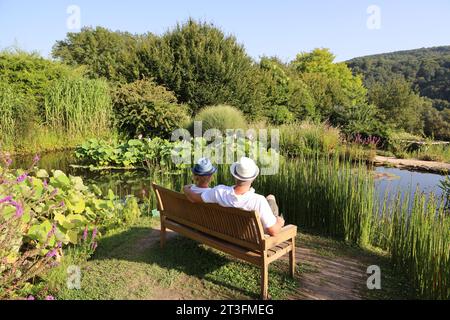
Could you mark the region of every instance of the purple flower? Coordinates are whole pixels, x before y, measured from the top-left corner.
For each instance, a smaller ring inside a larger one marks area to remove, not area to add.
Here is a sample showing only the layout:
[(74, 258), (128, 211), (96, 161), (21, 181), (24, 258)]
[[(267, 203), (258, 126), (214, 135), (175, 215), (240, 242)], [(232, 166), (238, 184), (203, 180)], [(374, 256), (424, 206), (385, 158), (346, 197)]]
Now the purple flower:
[(64, 207), (65, 206), (65, 202), (63, 201), (61, 201), (59, 205), (60, 207)]
[(55, 298), (53, 296), (49, 295), (47, 296), (46, 296), (45, 300), (55, 300)]
[(23, 182), (27, 177), (27, 174), (23, 174), (19, 176), (16, 181), (19, 183)]
[(47, 253), (46, 256), (46, 257), (50, 258), (55, 256), (57, 254), (57, 250), (55, 249), (53, 249)]
[(33, 163), (36, 164), (40, 159), (40, 157), (37, 153), (33, 159)]
[(35, 297), (33, 295), (29, 295), (27, 298), (27, 300), (35, 300)]
[(57, 244), (57, 248), (61, 248), (62, 246), (62, 242), (58, 242)]
[(94, 240), (96, 238), (97, 234), (98, 231), (96, 227), (95, 227), (92, 234), (92, 240)]
[(46, 179), (44, 180), (43, 181), (44, 188), (47, 188), (48, 187), (48, 183)]
[(2, 203), (11, 202), (12, 198), (12, 196), (8, 196), (2, 199), (0, 199), (0, 204)]

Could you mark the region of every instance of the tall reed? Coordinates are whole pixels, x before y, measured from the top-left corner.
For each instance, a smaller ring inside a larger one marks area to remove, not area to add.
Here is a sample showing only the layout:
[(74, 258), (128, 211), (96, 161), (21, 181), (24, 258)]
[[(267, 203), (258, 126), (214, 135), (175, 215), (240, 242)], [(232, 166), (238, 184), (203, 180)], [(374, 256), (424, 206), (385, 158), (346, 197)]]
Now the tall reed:
[(45, 123), (55, 131), (69, 133), (84, 136), (98, 136), (110, 130), (110, 119), (112, 115), (112, 103), (110, 98), (108, 84), (102, 80), (93, 80), (82, 78), (71, 78), (67, 77), (60, 79), (54, 83), (44, 98), (44, 111)]
[(0, 144), (6, 144), (10, 141), (14, 140), (16, 125), (17, 118), (15, 110), (17, 109), (17, 105), (21, 102), (18, 99), (17, 95), (14, 94), (12, 87), (4, 83), (0, 83)]

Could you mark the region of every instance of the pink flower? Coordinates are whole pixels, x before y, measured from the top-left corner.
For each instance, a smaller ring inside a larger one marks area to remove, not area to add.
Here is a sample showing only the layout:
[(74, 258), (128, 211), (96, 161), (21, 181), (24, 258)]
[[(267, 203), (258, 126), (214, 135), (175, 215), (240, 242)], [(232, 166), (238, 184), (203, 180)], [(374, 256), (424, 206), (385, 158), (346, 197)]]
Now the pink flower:
[(24, 181), (27, 177), (27, 174), (23, 174), (19, 176), (16, 180), (19, 184), (20, 183)]
[(97, 234), (98, 231), (96, 227), (95, 227), (92, 234), (92, 240), (94, 240), (96, 238)]
[(48, 183), (46, 179), (44, 180), (43, 181), (44, 188), (47, 188), (48, 187)]
[(96, 250), (97, 246), (97, 242), (92, 243), (92, 247), (91, 245), (92, 250)]
[(33, 163), (36, 164), (40, 159), (40, 157), (37, 153), (33, 159)]
[(57, 251), (58, 250), (54, 249), (50, 251), (49, 251), (46, 256), (46, 257), (50, 258), (54, 257), (57, 253)]
[(83, 233), (83, 240), (86, 241), (87, 239), (88, 234), (88, 230), (87, 226), (86, 226)]
[(3, 203), (10, 202), (12, 200), (12, 196), (8, 196), (2, 199), (0, 199), (0, 204)]
[(27, 298), (27, 300), (35, 300), (35, 297), (33, 295), (29, 295)]
[(45, 300), (55, 300), (55, 298), (53, 296), (49, 295), (47, 296), (46, 296)]

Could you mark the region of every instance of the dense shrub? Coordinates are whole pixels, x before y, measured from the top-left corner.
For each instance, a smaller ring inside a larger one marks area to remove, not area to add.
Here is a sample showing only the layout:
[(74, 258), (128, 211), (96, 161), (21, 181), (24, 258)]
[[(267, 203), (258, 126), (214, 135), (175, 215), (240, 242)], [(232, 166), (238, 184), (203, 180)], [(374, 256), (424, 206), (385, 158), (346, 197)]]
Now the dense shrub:
[(114, 94), (114, 107), (118, 128), (130, 137), (135, 137), (139, 135), (143, 135), (151, 137), (157, 136), (164, 137), (170, 137), (171, 132), (177, 128), (185, 126), (188, 120), (187, 108), (183, 105), (178, 104), (176, 98), (173, 93), (161, 86), (156, 85), (152, 80), (146, 79), (136, 81), (132, 83), (119, 85)]
[(273, 106), (271, 111), (269, 114), (269, 118), (273, 124), (278, 125), (286, 124), (290, 123), (294, 120), (294, 116), (292, 112), (289, 111), (288, 107), (284, 106)]
[[(204, 108), (199, 112), (195, 118), (195, 121), (202, 121), (202, 128), (203, 132), (210, 129), (217, 129), (224, 133), (225, 133), (227, 129), (246, 129), (247, 123), (243, 114), (243, 113), (234, 107), (226, 105), (218, 105)], [(191, 124), (191, 129), (193, 128), (193, 124)]]

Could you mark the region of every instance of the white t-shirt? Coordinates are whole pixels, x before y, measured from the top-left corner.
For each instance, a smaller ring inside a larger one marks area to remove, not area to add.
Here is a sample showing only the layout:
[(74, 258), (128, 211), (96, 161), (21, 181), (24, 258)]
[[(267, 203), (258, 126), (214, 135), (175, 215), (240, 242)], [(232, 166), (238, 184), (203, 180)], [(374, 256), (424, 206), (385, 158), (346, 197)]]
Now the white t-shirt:
[(256, 211), (259, 213), (261, 222), (264, 228), (266, 229), (273, 226), (277, 221), (266, 198), (262, 195), (256, 194), (254, 189), (252, 187), (249, 191), (242, 195), (236, 195), (233, 187), (223, 185), (219, 185), (210, 190), (202, 193), (201, 196), (205, 203), (215, 203), (221, 205), (219, 206), (238, 208), (248, 211)]
[(211, 190), (211, 188), (203, 188), (199, 187), (194, 184), (191, 185), (191, 189), (194, 193), (199, 194), (201, 194), (206, 191)]

